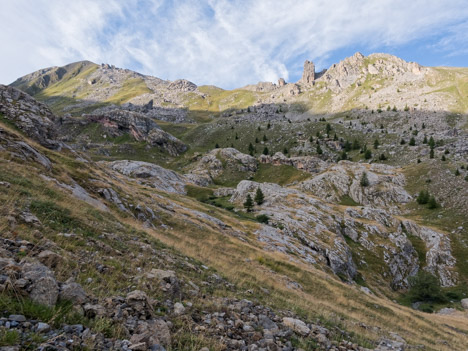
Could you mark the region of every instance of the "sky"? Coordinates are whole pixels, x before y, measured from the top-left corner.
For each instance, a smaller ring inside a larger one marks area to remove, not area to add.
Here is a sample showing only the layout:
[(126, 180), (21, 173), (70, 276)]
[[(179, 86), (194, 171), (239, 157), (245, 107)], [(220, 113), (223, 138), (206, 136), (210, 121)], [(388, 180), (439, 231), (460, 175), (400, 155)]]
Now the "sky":
[(82, 60), (111, 64), (168, 80), (185, 78), (199, 85), (210, 84), (229, 89), (264, 81), (276, 82), (280, 76), (291, 82), (299, 80), (305, 59), (314, 61), (317, 72), (359, 51), (365, 55), (375, 52), (386, 52), (428, 66), (468, 66), (468, 0), (178, 0), (0, 0), (0, 84), (9, 84), (19, 77), (42, 68), (61, 65)]

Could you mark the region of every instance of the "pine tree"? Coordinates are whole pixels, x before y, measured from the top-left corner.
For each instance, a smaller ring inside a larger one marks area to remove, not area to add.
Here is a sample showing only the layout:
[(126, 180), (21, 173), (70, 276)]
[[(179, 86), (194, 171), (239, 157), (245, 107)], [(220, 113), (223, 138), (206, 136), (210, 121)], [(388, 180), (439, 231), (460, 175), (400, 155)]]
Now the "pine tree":
[(428, 208), (431, 209), (435, 209), (439, 207), (439, 206), (434, 196), (431, 196), (428, 201)]
[(217, 142), (215, 145), (216, 150), (218, 147), (219, 149), (219, 144)]
[(369, 185), (369, 181), (367, 175), (367, 174), (368, 173), (364, 172), (361, 178), (360, 183), (361, 186), (366, 187)]
[(251, 211), (254, 205), (253, 201), (250, 195), (251, 194), (248, 194), (246, 200), (243, 204), (244, 208), (249, 212)]
[(309, 141), (311, 143), (314, 141), (313, 136), (310, 136)]
[(431, 146), (429, 147), (433, 149), (435, 146), (435, 142), (432, 136), (431, 136), (429, 140), (428, 145)]
[(259, 143), (259, 140), (256, 136), (255, 141), (255, 143)]
[(288, 154), (288, 149), (285, 147), (283, 150), (283, 154), (286, 155)]
[(445, 155), (442, 155), (441, 159), (442, 161), (446, 161), (446, 159)]
[(329, 136), (329, 134), (332, 129), (330, 124), (328, 122), (326, 126), (326, 132), (328, 138)]
[(414, 137), (411, 137), (410, 141), (409, 142), (410, 147), (411, 146), (415, 146), (416, 142)]
[(249, 143), (248, 150), (250, 155), (253, 156), (255, 150), (252, 144), (253, 143)]
[(272, 128), (271, 127), (270, 121), (269, 123), (268, 121), (267, 128), (268, 129)]
[(353, 140), (352, 148), (353, 150), (357, 150), (360, 149), (360, 144), (358, 140), (356, 139)]
[(266, 142), (268, 140), (265, 134), (263, 136), (263, 141)]
[(365, 160), (366, 158), (367, 160), (372, 158), (372, 154), (371, 150), (367, 149), (365, 152), (364, 156)]
[(426, 190), (421, 190), (416, 200), (418, 203), (419, 204), (427, 204), (429, 200), (430, 196), (429, 192)]
[(237, 131), (235, 135), (235, 140), (238, 140), (238, 136)]
[(346, 160), (348, 159), (348, 155), (347, 155), (346, 151), (342, 151), (342, 152), (339, 157), (339, 160)]
[(427, 136), (425, 135), (423, 140), (423, 144), (427, 144), (428, 143)]
[(460, 172), (458, 168), (457, 168), (455, 172), (455, 176), (459, 176), (460, 174)]
[(316, 150), (317, 154), (321, 155), (322, 153), (323, 155), (323, 150), (321, 149), (320, 144), (317, 144), (317, 146)]
[(338, 140), (337, 135), (335, 132), (333, 140), (336, 141)]
[(264, 200), (264, 195), (261, 189), (259, 188), (258, 187), (256, 193), (255, 198), (255, 202), (259, 205), (263, 204)]
[(430, 159), (433, 159), (434, 157), (434, 150), (435, 149), (431, 148), (430, 153)]
[(374, 144), (374, 149), (378, 149), (378, 148), (380, 144), (379, 145), (379, 140), (377, 139), (375, 139)]
[(268, 155), (269, 153), (269, 151), (267, 147), (265, 147), (263, 151), (263, 152), (264, 155)]
[(401, 139), (400, 144), (402, 145), (406, 144), (406, 141), (403, 139)]
[(352, 147), (351, 143), (347, 140), (346, 139), (344, 146), (344, 150), (348, 152), (351, 151)]

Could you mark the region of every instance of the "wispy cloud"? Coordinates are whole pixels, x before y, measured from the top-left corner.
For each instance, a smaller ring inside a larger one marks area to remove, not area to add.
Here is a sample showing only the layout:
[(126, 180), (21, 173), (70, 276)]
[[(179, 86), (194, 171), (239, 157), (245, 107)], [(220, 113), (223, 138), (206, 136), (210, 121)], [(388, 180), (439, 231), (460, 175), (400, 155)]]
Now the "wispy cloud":
[(213, 84), (229, 88), (259, 81), (274, 81), (280, 77), (297, 80), (304, 58), (312, 59), (320, 65), (329, 65), (334, 53), (341, 49), (353, 47), (357, 50), (370, 51), (406, 45), (417, 40), (436, 44), (445, 51), (443, 55), (467, 53), (468, 45), (465, 34), (468, 24), (468, 8), (465, 0), (415, 0), (411, 1), (395, 0), (317, 0), (313, 1), (273, 0), (207, 0), (203, 1), (139, 0), (109, 0), (105, 1), (77, 0), (72, 2), (56, 0), (2, 0), (0, 41), (5, 49), (0, 57), (0, 82), (7, 83), (24, 74), (40, 68), (85, 59), (99, 63), (108, 62), (123, 67), (131, 68), (166, 79), (188, 78), (198, 84)]

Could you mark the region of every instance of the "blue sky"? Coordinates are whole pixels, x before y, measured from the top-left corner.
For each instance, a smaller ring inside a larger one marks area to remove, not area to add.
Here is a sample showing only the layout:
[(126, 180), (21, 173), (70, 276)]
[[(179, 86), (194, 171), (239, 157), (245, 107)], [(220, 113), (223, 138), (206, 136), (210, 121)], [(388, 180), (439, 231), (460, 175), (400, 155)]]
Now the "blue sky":
[(262, 81), (274, 81), (283, 76), (288, 81), (296, 81), (300, 78), (304, 59), (314, 60), (319, 71), (359, 51), (366, 55), (375, 52), (387, 52), (407, 60), (430, 66), (468, 66), (468, 0), (294, 0), (179, 0), (0, 0), (0, 41), (2, 48), (0, 59), (0, 83), (7, 84), (21, 76), (44, 67), (61, 65), (81, 60), (90, 60), (97, 63), (106, 63), (171, 80), (186, 78), (199, 85), (211, 84), (230, 89)]

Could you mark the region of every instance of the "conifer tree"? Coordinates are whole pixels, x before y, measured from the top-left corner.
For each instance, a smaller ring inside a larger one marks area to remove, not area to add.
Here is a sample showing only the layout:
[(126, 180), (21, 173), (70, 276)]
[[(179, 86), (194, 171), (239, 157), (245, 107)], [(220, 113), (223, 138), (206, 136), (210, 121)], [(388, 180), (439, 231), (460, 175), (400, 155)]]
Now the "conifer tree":
[(367, 175), (367, 174), (368, 173), (364, 172), (361, 178), (360, 183), (361, 186), (366, 187), (369, 185), (369, 181)]
[(264, 201), (264, 195), (262, 191), (259, 186), (256, 192), (255, 198), (255, 202), (259, 205), (261, 205)]
[(254, 205), (253, 201), (250, 195), (251, 194), (248, 194), (246, 200), (243, 204), (244, 208), (249, 212), (251, 211)]

